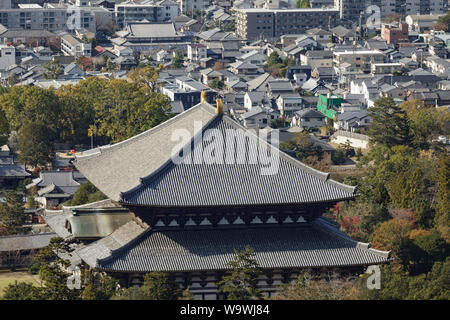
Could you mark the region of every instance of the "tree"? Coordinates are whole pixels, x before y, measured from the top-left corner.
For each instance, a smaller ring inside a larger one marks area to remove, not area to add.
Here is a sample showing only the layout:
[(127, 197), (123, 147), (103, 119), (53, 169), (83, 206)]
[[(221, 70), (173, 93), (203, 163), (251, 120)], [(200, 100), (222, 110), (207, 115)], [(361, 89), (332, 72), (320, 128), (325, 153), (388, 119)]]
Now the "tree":
[(184, 60), (183, 54), (180, 52), (176, 52), (174, 59), (172, 64), (174, 68), (181, 68), (183, 66)]
[(70, 261), (61, 258), (60, 255), (65, 255), (69, 257), (73, 250), (62, 238), (56, 237), (51, 239), (49, 245), (41, 249), (33, 258), (30, 269), (38, 273), (42, 282), (42, 286), (37, 293), (40, 300), (72, 300), (79, 299), (81, 291), (80, 289), (71, 289), (67, 286), (68, 278), (71, 274), (63, 270), (70, 266)]
[(29, 228), (22, 226), (26, 223), (27, 217), (24, 212), (23, 199), (23, 195), (13, 191), (6, 193), (6, 199), (5, 203), (0, 203), (0, 225), (6, 232), (6, 233), (11, 235), (16, 234), (23, 234), (27, 232)]
[(310, 7), (309, 0), (297, 0), (296, 3), (296, 8), (308, 8)]
[(428, 274), (423, 274), (415, 276), (411, 276), (406, 272), (398, 269), (392, 268), (392, 266), (386, 265), (381, 268), (381, 290), (369, 290), (365, 289), (365, 294), (368, 299), (387, 300), (438, 300), (450, 300), (450, 257), (448, 257), (445, 262), (435, 262), (432, 269)]
[(436, 27), (439, 27), (435, 29), (437, 30), (441, 30), (446, 31), (450, 30), (450, 13), (447, 12), (447, 14), (440, 17), (438, 19)]
[(384, 97), (377, 100), (372, 108), (369, 109), (368, 113), (372, 120), (372, 123), (368, 131), (368, 134), (372, 143), (385, 145), (390, 148), (397, 145), (410, 145), (412, 138), (408, 119), (404, 110), (396, 104), (392, 98), (388, 97)]
[(101, 84), (100, 91), (96, 92), (97, 98), (93, 104), (96, 118), (95, 125), (91, 125), (91, 132), (98, 136), (106, 137), (114, 142), (118, 142), (147, 130), (170, 118), (170, 113), (171, 107), (169, 98), (161, 93), (149, 92), (147, 88), (140, 87), (135, 84), (122, 80), (117, 79), (109, 81), (107, 80)]
[(394, 218), (377, 225), (374, 229), (372, 241), (375, 247), (381, 250), (391, 250), (393, 255), (401, 260), (404, 265), (408, 263), (409, 259), (410, 233), (416, 226), (414, 222), (409, 221), (406, 219), (402, 219)]
[(14, 284), (10, 284), (4, 289), (4, 293), (2, 299), (7, 300), (38, 300), (39, 296), (40, 288), (34, 286), (33, 284), (24, 282), (17, 282), (16, 280)]
[(88, 180), (88, 182), (81, 185), (78, 188), (74, 194), (73, 198), (66, 203), (64, 203), (68, 206), (76, 206), (84, 204), (90, 203), (108, 198), (91, 183)]
[(261, 272), (258, 263), (255, 258), (255, 254), (252, 248), (248, 247), (241, 251), (235, 250), (235, 258), (227, 264), (231, 267), (231, 274), (222, 278), (218, 284), (218, 292), (226, 295), (227, 299), (232, 300), (248, 300), (261, 299), (261, 294), (257, 287), (257, 280), (258, 276)]
[(275, 65), (283, 63), (277, 51), (274, 51), (269, 55), (266, 65), (270, 67)]
[(411, 261), (413, 264), (412, 269), (412, 273), (416, 274), (427, 273), (432, 269), (434, 263), (438, 261), (444, 262), (446, 258), (450, 253), (450, 245), (445, 242), (445, 241), (437, 231), (434, 231), (427, 234), (420, 235), (414, 239), (410, 249), (411, 255)]
[(421, 100), (412, 100), (404, 102), (399, 106), (406, 111), (409, 120), (413, 139), (413, 145), (418, 148), (423, 149), (427, 149), (430, 147), (432, 138), (440, 134), (448, 134), (448, 124), (450, 120), (450, 112), (447, 110), (439, 110), (433, 106), (424, 104)]
[(333, 162), (334, 163), (339, 165), (344, 163), (347, 161), (347, 157), (345, 153), (345, 151), (342, 147), (338, 147), (334, 153), (333, 153), (331, 158)]
[(286, 284), (279, 287), (275, 295), (274, 299), (291, 300), (349, 300), (360, 299), (362, 298), (362, 294), (356, 280), (331, 272), (324, 274), (323, 273), (318, 277), (313, 276), (310, 272), (303, 272), (293, 284)]
[(53, 159), (52, 145), (54, 140), (54, 133), (49, 130), (48, 128), (41, 124), (35, 123), (28, 123), (19, 130), (18, 135), (18, 148), (20, 152), (19, 156), (19, 160), (28, 165), (36, 166), (40, 165), (45, 166)]
[(14, 86), (7, 92), (1, 95), (0, 96), (0, 108), (4, 111), (9, 123), (10, 129), (17, 131), (21, 129), (25, 124), (30, 123), (39, 124), (43, 125), (56, 134), (60, 125), (61, 110), (59, 100), (54, 89), (45, 89), (35, 86)]
[(91, 269), (83, 269), (81, 278), (82, 280), (82, 285), (81, 300), (108, 300), (112, 298), (116, 293), (118, 285), (118, 281), (115, 279), (103, 273), (98, 272)]
[(218, 79), (215, 79), (208, 83), (208, 85), (209, 87), (215, 89), (222, 89), (224, 87), (224, 83), (223, 81)]
[(4, 111), (1, 108), (0, 110), (0, 146), (2, 146), (7, 143), (10, 132), (9, 124)]
[(123, 289), (117, 293), (115, 297), (112, 298), (115, 300), (176, 300), (180, 298), (182, 294), (180, 287), (176, 283), (173, 279), (169, 277), (167, 273), (159, 271), (149, 273), (144, 276), (144, 281), (143, 285), (139, 288), (133, 288)]
[(47, 79), (57, 79), (63, 72), (62, 65), (61, 65), (55, 60), (50, 61), (52, 62), (45, 63), (42, 65), (45, 70), (44, 74), (44, 78)]
[(320, 146), (316, 145), (312, 142), (311, 142), (309, 134), (303, 131), (301, 132), (295, 133), (293, 139), (288, 140), (280, 144), (280, 149), (287, 150), (291, 150), (295, 151), (297, 158), (301, 161), (309, 157), (314, 156), (321, 160), (323, 152)]
[(181, 292), (180, 288), (173, 279), (169, 277), (167, 273), (159, 271), (149, 273), (144, 276), (144, 283), (142, 289), (148, 296), (152, 300), (177, 300), (181, 296)]
[(337, 214), (337, 219), (340, 224), (342, 229), (353, 238), (359, 241), (369, 242), (371, 236), (376, 225), (392, 218), (386, 207), (381, 204), (370, 202), (359, 199), (356, 201), (345, 202), (340, 206), (338, 216)]
[(436, 193), (436, 202), (434, 205), (436, 212), (434, 219), (434, 224), (442, 233), (447, 234), (449, 233), (450, 225), (450, 213), (449, 209), (450, 197), (450, 155), (444, 155), (439, 158), (437, 162), (437, 166), (434, 177), (436, 184), (437, 188)]
[(136, 68), (130, 71), (128, 75), (128, 78), (134, 82), (136, 84), (142, 86), (146, 86), (150, 88), (150, 90), (154, 91), (157, 87), (157, 83), (159, 74), (162, 68), (162, 66), (157, 67), (159, 68), (155, 68), (148, 66), (147, 66), (140, 68)]

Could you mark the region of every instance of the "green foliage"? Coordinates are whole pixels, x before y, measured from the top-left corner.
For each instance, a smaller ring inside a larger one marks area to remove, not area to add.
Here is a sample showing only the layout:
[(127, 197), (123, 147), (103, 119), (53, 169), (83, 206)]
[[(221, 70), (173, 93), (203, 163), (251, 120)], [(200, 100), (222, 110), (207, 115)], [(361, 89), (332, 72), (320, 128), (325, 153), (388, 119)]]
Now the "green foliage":
[(392, 98), (384, 97), (375, 101), (374, 106), (368, 110), (368, 114), (372, 119), (372, 123), (368, 132), (370, 139), (373, 144), (381, 144), (390, 148), (391, 147), (399, 145), (410, 145), (412, 141), (412, 138), (408, 119), (404, 110), (396, 104)]
[(296, 3), (296, 8), (310, 8), (309, 0), (297, 0)]
[(61, 75), (63, 72), (62, 65), (60, 65), (57, 61), (53, 60), (51, 62), (45, 63), (42, 65), (45, 70), (44, 74), (44, 78), (47, 79), (57, 79), (59, 75)]
[[(38, 130), (36, 135), (29, 144), (22, 139), (28, 155), (35, 159), (31, 162), (43, 164), (46, 159), (45, 152), (50, 149), (54, 141), (73, 144), (89, 144), (91, 135), (95, 135), (95, 143), (102, 144), (120, 141), (150, 128), (169, 118), (170, 102), (165, 95), (155, 92), (158, 69), (144, 68), (130, 72), (131, 82), (124, 80), (110, 80), (91, 77), (75, 85), (63, 86), (56, 90), (52, 89), (43, 89), (38, 87), (16, 86), (0, 94), (0, 130), (6, 131), (11, 130), (27, 132), (27, 136), (31, 136), (30, 127), (25, 131), (24, 127), (33, 126), (33, 130)], [(3, 111), (6, 118), (6, 123), (2, 117)], [(38, 156), (32, 156), (37, 150)]]
[(14, 300), (20, 299), (25, 300), (105, 300), (109, 299), (116, 294), (118, 282), (105, 274), (89, 269), (82, 269), (81, 278), (81, 285), (80, 289), (70, 289), (67, 285), (70, 274), (64, 270), (70, 265), (70, 262), (61, 258), (60, 255), (70, 256), (73, 250), (70, 247), (62, 238), (52, 238), (48, 246), (40, 250), (33, 258), (29, 271), (33, 274), (39, 274), (42, 281), (41, 287), (34, 287), (21, 283), (9, 286), (6, 290), (4, 298)]
[(274, 299), (291, 300), (348, 300), (361, 299), (362, 295), (359, 289), (357, 281), (339, 274), (330, 272), (326, 273), (322, 272), (320, 276), (315, 276), (306, 271), (307, 272), (302, 272), (294, 283), (282, 285), (277, 291)]
[(366, 290), (366, 294), (368, 299), (389, 300), (450, 300), (450, 258), (447, 258), (445, 262), (435, 262), (432, 269), (428, 274), (423, 274), (416, 276), (410, 276), (408, 273), (390, 266), (384, 266), (381, 270), (381, 290)]
[(176, 52), (175, 56), (173, 60), (172, 65), (175, 68), (181, 68), (183, 67), (184, 59), (183, 53), (179, 52)]
[(342, 229), (353, 238), (365, 242), (369, 242), (375, 226), (380, 223), (392, 219), (386, 207), (377, 203), (373, 203), (360, 200), (356, 201), (346, 202), (339, 208), (339, 212), (337, 216), (337, 219), (340, 224)]
[(412, 242), (410, 250), (411, 257), (411, 261), (413, 265), (411, 272), (415, 274), (426, 273), (430, 271), (435, 261), (439, 261), (444, 262), (446, 258), (450, 253), (450, 245), (445, 242), (445, 241), (437, 231), (434, 231), (429, 234), (421, 235), (415, 238)]
[(19, 282), (15, 281), (15, 283), (9, 285), (4, 289), (3, 300), (39, 300), (40, 296), (39, 297), (40, 288), (34, 286), (30, 283), (23, 282)]
[(447, 14), (439, 17), (438, 20), (438, 24), (441, 25), (440, 30), (449, 31), (450, 29), (450, 14), (448, 11)]
[(316, 157), (320, 160), (322, 157), (322, 150), (319, 146), (314, 144), (310, 139), (308, 133), (304, 132), (295, 133), (293, 139), (284, 142), (280, 144), (280, 149), (285, 150), (295, 150), (297, 158), (301, 161), (309, 157)]
[(440, 226), (448, 228), (450, 227), (450, 212), (449, 208), (450, 200), (450, 155), (443, 155), (438, 159), (437, 164), (437, 169), (435, 172), (435, 179), (437, 188), (436, 195), (436, 201), (435, 206), (436, 214), (434, 220), (436, 226)]
[(44, 89), (34, 86), (16, 86), (0, 96), (0, 107), (5, 113), (10, 125), (11, 130), (18, 130), (26, 124), (31, 123), (43, 125), (53, 132), (57, 132), (61, 110), (55, 90), (51, 89)]
[(212, 80), (212, 81), (208, 83), (208, 86), (213, 89), (223, 89), (224, 85), (224, 82), (223, 81), (218, 79), (216, 79)]
[(54, 141), (54, 133), (49, 130), (46, 126), (38, 123), (27, 123), (18, 131), (18, 147), (20, 151), (19, 160), (27, 165), (38, 166), (38, 165), (45, 166), (53, 159), (52, 145)]
[(0, 110), (0, 146), (2, 146), (6, 144), (7, 143), (10, 132), (9, 124), (5, 114), (3, 110), (1, 108)]
[(81, 277), (82, 281), (82, 285), (81, 300), (108, 300), (112, 298), (116, 293), (118, 286), (118, 281), (111, 277), (100, 273), (91, 269), (84, 269)]
[(347, 159), (347, 157), (344, 149), (339, 147), (340, 148), (337, 148), (335, 152), (332, 153), (332, 157), (331, 158), (334, 164), (338, 164), (337, 165), (345, 163)]
[(142, 86), (146, 86), (150, 88), (150, 90), (155, 90), (157, 87), (157, 83), (159, 75), (160, 70), (161, 71), (162, 67), (155, 68), (148, 66), (144, 66), (146, 67), (136, 68), (134, 69), (129, 72), (128, 77), (131, 80), (136, 84)]
[(272, 66), (283, 63), (282, 62), (282, 61), (278, 53), (279, 52), (273, 51), (269, 56), (267, 60), (267, 66)]
[(257, 280), (258, 276), (261, 272), (258, 263), (255, 259), (255, 254), (252, 248), (248, 247), (241, 251), (235, 250), (236, 257), (228, 263), (232, 270), (230, 275), (224, 276), (218, 284), (218, 292), (225, 294), (228, 300), (249, 300), (260, 299), (262, 298), (261, 294), (257, 288)]
[(76, 206), (80, 205), (94, 202), (102, 200), (108, 198), (91, 183), (87, 182), (79, 186), (74, 195), (72, 199), (65, 203), (66, 206)]
[(162, 94), (151, 91), (149, 92), (147, 88), (139, 87), (132, 83), (122, 80), (116, 79), (100, 83), (102, 89), (96, 92), (97, 99), (93, 105), (96, 118), (95, 125), (91, 125), (90, 130), (91, 134), (107, 137), (114, 142), (118, 142), (133, 136), (151, 128), (170, 118), (169, 111), (171, 110), (170, 101), (168, 97)]
[(450, 123), (450, 112), (447, 110), (442, 110), (438, 109), (433, 106), (424, 104), (421, 100), (412, 100), (404, 102), (400, 105), (402, 109), (406, 111), (407, 116), (410, 122), (410, 125), (413, 137), (413, 144), (416, 148), (427, 149), (431, 147), (431, 140), (437, 136), (442, 134), (446, 135), (450, 133), (450, 128), (448, 124)]
[(113, 298), (113, 300), (175, 300), (179, 299), (182, 295), (181, 289), (175, 282), (172, 278), (169, 277), (167, 273), (160, 271), (156, 271), (146, 274), (144, 277), (144, 281), (143, 285), (139, 288), (133, 288), (123, 289), (116, 294)]
[(23, 234), (30, 230), (29, 228), (22, 226), (26, 223), (27, 217), (24, 212), (23, 199), (23, 195), (13, 191), (6, 193), (5, 199), (6, 198), (4, 203), (0, 203), (0, 226), (6, 233), (10, 235), (19, 234)]

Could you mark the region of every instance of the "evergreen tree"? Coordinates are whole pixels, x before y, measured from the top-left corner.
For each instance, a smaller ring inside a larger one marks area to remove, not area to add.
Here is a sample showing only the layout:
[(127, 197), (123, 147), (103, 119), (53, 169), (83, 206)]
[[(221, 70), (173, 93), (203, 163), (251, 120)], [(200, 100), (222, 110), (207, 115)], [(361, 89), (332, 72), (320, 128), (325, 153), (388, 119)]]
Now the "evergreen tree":
[(13, 191), (6, 194), (6, 199), (5, 203), (0, 203), (0, 226), (9, 234), (23, 234), (27, 232), (29, 228), (23, 226), (26, 222), (27, 217), (24, 212), (23, 195)]
[(227, 299), (232, 300), (249, 300), (260, 299), (263, 297), (257, 287), (257, 280), (258, 276), (261, 272), (259, 265), (255, 258), (255, 254), (252, 248), (248, 247), (241, 251), (235, 250), (236, 257), (227, 264), (231, 267), (231, 274), (227, 276), (224, 276), (218, 284), (218, 292), (226, 295)]
[(389, 97), (384, 97), (377, 100), (372, 108), (369, 109), (368, 114), (372, 119), (372, 123), (368, 132), (368, 134), (372, 143), (385, 145), (390, 148), (397, 145), (411, 145), (412, 137), (410, 130), (409, 122), (405, 111), (395, 103), (393, 99)]
[(49, 130), (46, 126), (36, 123), (28, 123), (19, 130), (18, 137), (19, 160), (28, 165), (36, 166), (40, 165), (45, 166), (53, 159), (53, 152), (52, 148), (54, 133)]
[(4, 111), (0, 108), (0, 147), (6, 144), (7, 143), (10, 131), (9, 124)]
[(149, 273), (144, 276), (144, 283), (141, 289), (149, 298), (151, 300), (177, 300), (181, 296), (181, 292), (180, 288), (173, 279), (169, 278), (168, 274), (164, 272), (159, 271)]

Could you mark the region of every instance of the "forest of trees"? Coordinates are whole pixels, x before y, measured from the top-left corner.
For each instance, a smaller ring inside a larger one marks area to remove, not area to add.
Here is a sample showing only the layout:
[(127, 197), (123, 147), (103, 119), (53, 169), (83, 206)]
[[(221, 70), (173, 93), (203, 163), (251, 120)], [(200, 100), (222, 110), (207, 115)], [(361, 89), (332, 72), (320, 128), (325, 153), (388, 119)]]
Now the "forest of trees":
[(95, 145), (100, 145), (118, 142), (144, 131), (170, 118), (170, 101), (168, 97), (155, 91), (158, 74), (158, 70), (150, 67), (143, 67), (130, 72), (130, 81), (116, 79), (112, 80), (91, 77), (81, 81), (77, 84), (48, 89), (28, 86), (16, 86), (8, 88), (2, 88), (0, 96), (0, 142), (4, 140), (11, 131), (17, 132), (17, 144), (20, 160), (28, 165), (37, 166), (45, 166), (53, 157), (52, 147), (54, 142), (67, 143), (72, 146), (81, 145), (90, 145), (92, 135)]

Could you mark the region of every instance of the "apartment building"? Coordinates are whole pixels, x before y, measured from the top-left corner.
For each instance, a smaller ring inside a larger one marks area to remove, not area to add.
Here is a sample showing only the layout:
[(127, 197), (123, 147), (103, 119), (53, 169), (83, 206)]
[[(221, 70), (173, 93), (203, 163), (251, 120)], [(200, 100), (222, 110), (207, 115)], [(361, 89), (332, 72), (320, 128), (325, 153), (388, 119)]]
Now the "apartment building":
[(442, 14), (448, 12), (448, 0), (335, 0), (335, 5), (339, 10), (341, 19), (343, 19), (345, 23), (354, 25), (358, 23), (361, 13), (363, 18), (362, 22), (364, 25), (366, 18), (375, 12), (366, 12), (367, 8), (372, 5), (378, 6), (381, 17), (387, 17), (394, 14), (398, 14), (404, 17), (408, 15), (418, 14), (422, 15), (437, 14)]
[(89, 43), (85, 43), (75, 38), (71, 35), (67, 34), (61, 37), (61, 51), (67, 56), (82, 57), (80, 56), (90, 57), (92, 53), (92, 45)]
[(333, 63), (334, 67), (339, 69), (345, 64), (351, 65), (346, 69), (355, 70), (361, 70), (366, 73), (369, 73), (371, 70), (371, 64), (384, 63), (384, 55), (381, 51), (377, 50), (363, 50), (359, 51), (355, 50), (350, 51), (334, 52), (334, 56)]
[(207, 46), (201, 44), (195, 43), (197, 44), (188, 44), (187, 47), (187, 58), (191, 61), (195, 62), (199, 62), (202, 58), (203, 59), (207, 58)]
[(236, 31), (239, 37), (249, 40), (264, 39), (274, 39), (287, 34), (297, 34), (302, 33), (309, 29), (316, 28), (322, 28), (326, 29), (337, 25), (340, 12), (336, 9), (313, 8), (307, 9), (253, 9), (241, 9), (236, 11)]
[(0, 71), (6, 70), (11, 65), (15, 64), (15, 47), (6, 45), (0, 45)]
[(81, 7), (62, 5), (55, 5), (47, 4), (43, 6), (36, 4), (20, 4), (18, 8), (0, 9), (0, 23), (9, 29), (41, 30), (44, 29), (51, 32), (68, 31), (76, 29), (85, 29), (92, 32), (95, 32), (112, 22), (112, 14), (107, 10), (101, 7)]
[(130, 1), (123, 2), (115, 5), (114, 13), (115, 13), (116, 24), (121, 27), (123, 27), (127, 24), (147, 20), (150, 22), (161, 22), (170, 20), (180, 15), (180, 10), (179, 6), (176, 2), (168, 0), (158, 1), (146, 0), (148, 1), (139, 2), (130, 0)]
[(180, 9), (183, 14), (191, 14), (196, 11), (203, 11), (211, 4), (211, 0), (181, 0), (180, 3)]

